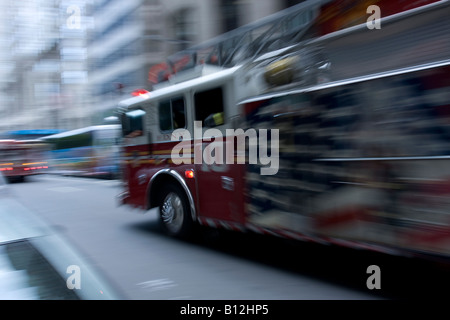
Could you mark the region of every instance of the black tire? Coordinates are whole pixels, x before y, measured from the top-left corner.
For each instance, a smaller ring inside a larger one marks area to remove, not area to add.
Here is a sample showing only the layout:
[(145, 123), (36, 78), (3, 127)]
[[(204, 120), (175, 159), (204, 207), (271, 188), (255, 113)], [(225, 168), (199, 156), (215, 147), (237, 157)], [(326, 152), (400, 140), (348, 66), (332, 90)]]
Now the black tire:
[(175, 184), (168, 184), (163, 187), (160, 194), (160, 204), (159, 209), (160, 221), (166, 234), (170, 236), (182, 239), (186, 239), (192, 237), (193, 223), (190, 206), (185, 192), (181, 187)]
[(25, 182), (25, 176), (10, 176), (12, 177), (7, 177), (8, 182), (11, 183), (20, 183)]

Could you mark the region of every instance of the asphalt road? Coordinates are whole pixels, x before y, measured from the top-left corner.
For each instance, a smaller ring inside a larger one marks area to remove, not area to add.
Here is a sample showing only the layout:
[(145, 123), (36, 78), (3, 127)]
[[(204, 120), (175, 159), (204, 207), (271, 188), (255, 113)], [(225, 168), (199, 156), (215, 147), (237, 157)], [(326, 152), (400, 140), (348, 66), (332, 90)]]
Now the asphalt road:
[[(444, 283), (442, 277), (448, 276), (448, 272), (441, 274), (442, 268), (419, 261), (323, 245), (302, 243), (251, 234), (219, 233), (212, 230), (204, 230), (198, 238), (189, 242), (172, 239), (162, 233), (154, 210), (147, 213), (116, 205), (115, 196), (120, 192), (120, 182), (113, 180), (101, 180), (51, 175), (43, 175), (29, 178), (25, 183), (10, 183), (13, 194), (26, 206), (37, 213), (75, 244), (123, 293), (126, 299), (174, 300), (353, 300), (430, 297), (438, 294)], [(379, 265), (381, 273), (381, 289), (367, 289), (367, 279), (371, 276), (366, 269), (371, 265)]]

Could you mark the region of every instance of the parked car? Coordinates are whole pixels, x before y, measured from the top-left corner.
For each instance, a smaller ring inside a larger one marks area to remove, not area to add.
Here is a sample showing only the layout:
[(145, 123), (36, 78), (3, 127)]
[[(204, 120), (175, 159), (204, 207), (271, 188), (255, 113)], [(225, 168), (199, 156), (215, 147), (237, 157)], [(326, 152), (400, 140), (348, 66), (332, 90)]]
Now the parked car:
[(122, 295), (110, 279), (108, 279), (74, 247), (63, 236), (15, 198), (6, 182), (4, 177), (0, 173), (0, 300), (64, 300), (68, 299), (87, 300), (122, 299)]

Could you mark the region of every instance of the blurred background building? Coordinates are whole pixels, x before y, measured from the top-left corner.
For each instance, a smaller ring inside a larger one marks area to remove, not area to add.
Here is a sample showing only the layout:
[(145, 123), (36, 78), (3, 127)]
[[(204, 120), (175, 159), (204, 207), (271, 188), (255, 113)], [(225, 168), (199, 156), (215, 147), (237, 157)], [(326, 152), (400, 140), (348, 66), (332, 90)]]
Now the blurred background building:
[(102, 123), (106, 117), (113, 115), (114, 110), (120, 100), (130, 96), (131, 92), (139, 88), (148, 88), (148, 73), (151, 66), (162, 62), (171, 54), (301, 2), (294, 0), (120, 0), (24, 0), (19, 4), (9, 0), (0, 0), (0, 41), (3, 49), (0, 53), (0, 111), (2, 115), (0, 131), (23, 129), (70, 129)]

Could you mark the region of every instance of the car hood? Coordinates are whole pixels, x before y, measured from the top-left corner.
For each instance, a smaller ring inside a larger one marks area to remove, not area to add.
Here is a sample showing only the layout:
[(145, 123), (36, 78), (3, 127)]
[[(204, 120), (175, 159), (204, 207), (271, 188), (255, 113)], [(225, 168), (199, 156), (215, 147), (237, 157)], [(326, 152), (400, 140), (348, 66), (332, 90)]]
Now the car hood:
[(52, 233), (49, 227), (43, 222), (33, 213), (26, 207), (16, 200), (10, 197), (4, 197), (0, 196), (0, 243), (15, 241), (20, 239), (31, 238), (47, 235)]
[[(81, 273), (81, 288), (72, 289), (79, 299), (88, 300), (122, 300), (124, 296), (111, 280), (106, 277), (98, 267), (94, 267), (90, 260), (76, 248), (61, 234), (49, 225), (32, 211), (9, 194), (3, 192), (0, 196), (0, 247), (4, 248), (26, 243), (27, 248), (31, 245), (33, 252), (38, 252), (39, 257), (42, 257), (60, 277), (64, 287), (66, 282), (71, 275), (70, 270), (74, 265)], [(18, 271), (23, 271), (24, 267), (18, 266)], [(0, 292), (0, 296), (5, 296), (5, 293)], [(10, 256), (4, 256), (4, 258), (10, 259)], [(23, 260), (21, 256), (18, 257)]]

